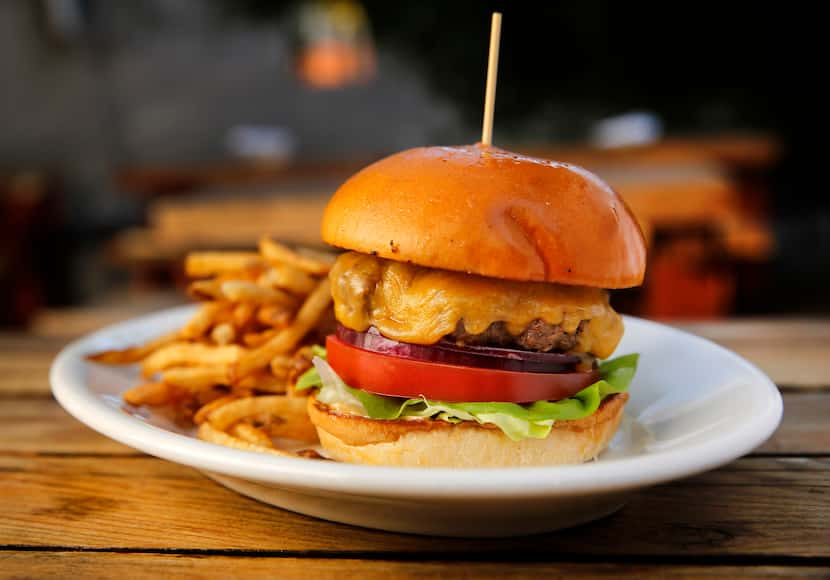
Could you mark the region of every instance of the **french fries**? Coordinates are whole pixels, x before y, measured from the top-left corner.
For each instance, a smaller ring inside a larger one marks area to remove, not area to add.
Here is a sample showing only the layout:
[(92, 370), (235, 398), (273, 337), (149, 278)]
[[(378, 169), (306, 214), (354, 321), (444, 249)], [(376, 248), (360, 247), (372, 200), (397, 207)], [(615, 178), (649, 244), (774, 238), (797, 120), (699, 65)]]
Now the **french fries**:
[(286, 265), (284, 267), (268, 269), (258, 280), (258, 283), (266, 286), (283, 289), (298, 295), (305, 295), (311, 292), (316, 285), (316, 280), (309, 274), (301, 269)]
[(154, 382), (139, 385), (125, 392), (123, 396), (124, 401), (135, 406), (147, 405), (152, 406), (158, 406), (168, 404), (174, 397), (174, 390), (171, 385), (161, 382)]
[(302, 397), (267, 396), (238, 399), (220, 407), (208, 415), (207, 419), (212, 426), (222, 431), (226, 431), (241, 421), (248, 419), (261, 423), (273, 437), (284, 437), (309, 442), (316, 442), (316, 431), (309, 419), (306, 410), (306, 399)]
[(224, 282), (220, 286), (220, 291), (222, 296), (229, 301), (236, 303), (245, 303), (258, 305), (276, 303), (286, 305), (292, 305), (297, 303), (293, 296), (282, 290), (260, 285), (255, 282), (240, 280), (229, 280)]
[(229, 375), (227, 367), (219, 366), (202, 366), (200, 367), (179, 367), (168, 369), (161, 374), (162, 382), (177, 387), (187, 390), (194, 393), (216, 386), (227, 384)]
[(243, 343), (247, 346), (253, 348), (259, 347), (275, 335), (279, 331), (276, 329), (272, 329), (256, 333), (248, 333), (243, 336)]
[(281, 377), (287, 377), (293, 365), (294, 357), (283, 355), (276, 355), (269, 364), (271, 372), (274, 376)]
[(132, 364), (140, 361), (161, 348), (176, 341), (179, 336), (179, 332), (174, 332), (159, 337), (141, 346), (118, 350), (104, 351), (87, 355), (88, 360), (105, 364), (117, 365)]
[(232, 315), (232, 320), (236, 328), (241, 329), (246, 328), (255, 314), (255, 308), (252, 304), (243, 302), (236, 305), (233, 310)]
[(202, 303), (191, 319), (178, 330), (139, 345), (120, 350), (110, 350), (88, 355), (88, 360), (104, 364), (139, 364), (144, 382), (124, 393), (124, 402), (133, 406), (168, 407), (177, 421), (198, 426), (198, 436), (204, 440), (239, 449), (287, 456), (320, 457), (310, 450), (294, 453), (274, 447), (278, 439), (317, 443), (317, 434), (307, 415), (305, 395), (294, 394), (292, 385), (299, 373), (310, 364), (309, 346), (304, 346), (307, 335), (321, 332), (331, 318), (331, 296), (327, 273), (334, 258), (323, 254), (298, 252), (264, 237), (259, 244), (259, 252), (199, 252), (190, 254), (185, 261), (186, 274), (195, 279), (188, 287), (188, 293)]
[(294, 252), (288, 248), (266, 237), (261, 239), (259, 246), (260, 252), (265, 259), (273, 266), (279, 267), (283, 265), (292, 266), (311, 274), (323, 275), (328, 273), (332, 263), (323, 260), (317, 257), (311, 257)]
[(194, 278), (205, 277), (237, 272), (241, 270), (247, 270), (263, 266), (263, 258), (257, 252), (195, 252), (188, 255), (185, 261), (185, 271), (188, 276)]
[(243, 348), (237, 345), (213, 346), (199, 343), (181, 342), (176, 342), (156, 351), (142, 362), (142, 374), (146, 379), (170, 367), (183, 366), (194, 366), (229, 365), (239, 360), (243, 352)]
[(198, 437), (206, 441), (229, 447), (245, 450), (291, 457), (296, 457), (297, 455), (290, 452), (251, 443), (240, 438), (214, 428), (208, 422), (204, 422), (199, 426), (198, 433)]
[(273, 448), (273, 443), (270, 436), (262, 429), (249, 423), (237, 423), (234, 427), (229, 430), (230, 434), (241, 439), (253, 444), (269, 448)]
[(298, 312), (291, 326), (284, 328), (264, 344), (255, 350), (245, 353), (232, 369), (233, 377), (238, 380), (255, 371), (266, 367), (275, 356), (293, 351), (301, 340), (322, 317), (326, 309), (330, 307), (332, 299), (328, 279), (322, 279), (317, 287), (308, 297)]
[(270, 329), (277, 329), (285, 327), (290, 323), (294, 313), (284, 307), (273, 305), (261, 306), (257, 311), (256, 316), (256, 320)]
[(216, 344), (224, 346), (233, 343), (236, 337), (236, 331), (232, 324), (226, 323), (221, 323), (216, 325), (211, 332), (211, 338)]
[(233, 394), (229, 394), (218, 398), (202, 406), (194, 415), (193, 420), (194, 424), (198, 425), (204, 422), (209, 414), (218, 408), (226, 404), (239, 398), (239, 396)]
[(202, 305), (197, 312), (185, 326), (181, 329), (179, 334), (181, 338), (191, 340), (199, 339), (219, 320), (222, 314), (229, 315), (230, 307), (228, 304), (221, 302), (209, 302)]
[(197, 280), (191, 283), (188, 287), (187, 292), (190, 297), (199, 300), (222, 300), (223, 297), (221, 285), (221, 281), (214, 279), (208, 279), (204, 280)]
[(287, 385), (287, 375), (279, 376), (273, 374), (265, 370), (263, 370), (246, 377), (234, 385), (239, 390), (243, 389), (256, 390), (265, 393), (285, 393)]

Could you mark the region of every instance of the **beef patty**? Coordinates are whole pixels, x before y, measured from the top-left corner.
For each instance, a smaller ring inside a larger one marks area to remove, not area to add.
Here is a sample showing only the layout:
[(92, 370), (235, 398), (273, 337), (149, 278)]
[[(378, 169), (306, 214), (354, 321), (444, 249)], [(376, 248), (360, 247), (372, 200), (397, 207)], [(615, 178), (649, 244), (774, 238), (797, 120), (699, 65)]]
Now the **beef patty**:
[(517, 348), (542, 352), (566, 352), (571, 350), (576, 346), (579, 334), (583, 329), (587, 321), (581, 321), (574, 334), (564, 331), (560, 325), (553, 325), (536, 318), (518, 335), (512, 335), (507, 329), (506, 323), (502, 321), (493, 322), (480, 334), (471, 334), (466, 331), (463, 320), (459, 321), (454, 332), (446, 337), (460, 345), (485, 346), (493, 346), (509, 348)]

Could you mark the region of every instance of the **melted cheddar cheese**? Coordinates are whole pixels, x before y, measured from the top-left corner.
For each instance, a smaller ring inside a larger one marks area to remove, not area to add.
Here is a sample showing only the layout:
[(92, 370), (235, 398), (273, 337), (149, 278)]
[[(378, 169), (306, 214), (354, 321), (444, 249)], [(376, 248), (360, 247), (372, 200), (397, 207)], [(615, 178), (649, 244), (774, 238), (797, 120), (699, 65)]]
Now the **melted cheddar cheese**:
[(427, 268), (349, 251), (338, 258), (330, 273), (336, 318), (347, 327), (361, 332), (374, 325), (382, 335), (395, 340), (418, 344), (432, 344), (454, 331), (458, 322), (463, 320), (466, 332), (476, 334), (483, 332), (493, 322), (504, 321), (510, 334), (518, 335), (535, 319), (562, 326), (565, 332), (574, 333), (582, 320), (587, 321), (579, 335), (575, 351), (589, 353), (601, 358), (611, 356), (623, 333), (622, 319), (609, 305), (607, 292), (597, 288), (536, 282), (522, 282), (489, 278), (457, 272)]

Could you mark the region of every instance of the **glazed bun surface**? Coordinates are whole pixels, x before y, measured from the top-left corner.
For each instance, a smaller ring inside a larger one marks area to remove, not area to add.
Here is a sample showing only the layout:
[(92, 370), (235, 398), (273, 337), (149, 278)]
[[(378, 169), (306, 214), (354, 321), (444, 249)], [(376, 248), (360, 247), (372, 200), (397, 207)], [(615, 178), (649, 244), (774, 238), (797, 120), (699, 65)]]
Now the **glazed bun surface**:
[(645, 269), (645, 246), (641, 229), (623, 200), (599, 178), (580, 167), (516, 154), (493, 147), (473, 146), (416, 148), (389, 156), (359, 171), (337, 190), (325, 211), (322, 226), (323, 240), (333, 246), (424, 266), (521, 281), (539, 281), (607, 288), (624, 288), (641, 284)]
[(584, 419), (556, 422), (547, 438), (512, 441), (497, 428), (465, 421), (457, 424), (431, 419), (401, 420), (377, 420), (335, 412), (312, 396), (308, 403), (309, 415), (317, 430), (320, 441), (327, 455), (338, 461), (385, 466), (482, 468), (491, 467), (545, 466), (583, 463), (597, 457), (608, 445), (619, 425), (628, 396), (624, 393), (607, 397), (594, 414)]

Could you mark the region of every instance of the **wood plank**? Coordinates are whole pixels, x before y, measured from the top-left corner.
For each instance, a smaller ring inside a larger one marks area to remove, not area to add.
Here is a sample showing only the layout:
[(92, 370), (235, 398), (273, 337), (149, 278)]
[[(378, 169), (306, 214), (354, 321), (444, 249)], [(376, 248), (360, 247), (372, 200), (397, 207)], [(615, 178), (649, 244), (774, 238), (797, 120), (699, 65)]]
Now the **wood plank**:
[[(95, 433), (63, 411), (53, 399), (42, 399), (5, 400), (0, 403), (0, 452), (110, 454), (128, 455), (139, 453)], [(794, 392), (784, 394), (784, 415), (782, 424), (773, 436), (757, 452), (768, 454), (807, 455), (830, 454), (830, 392)]]
[(371, 554), (419, 554), (419, 559), (440, 559), (448, 554), (486, 553), (489, 558), (513, 558), (520, 554), (531, 558), (639, 556), (684, 557), (830, 557), (830, 533), (826, 524), (830, 515), (830, 459), (743, 459), (727, 468), (637, 494), (624, 509), (612, 517), (564, 532), (517, 539), (483, 540), (442, 539), (392, 534), (328, 523), (273, 508), (242, 497), (210, 482), (193, 470), (147, 457), (109, 458), (0, 456), (0, 545), (12, 546), (176, 550), (217, 550), (320, 551), (344, 557)]
[(787, 393), (783, 395), (784, 411), (781, 425), (771, 438), (756, 451), (760, 453), (815, 454), (830, 454), (830, 392), (802, 393)]
[(61, 339), (55, 340), (21, 332), (8, 332), (0, 331), (0, 351), (3, 359), (11, 358), (22, 353), (35, 353), (41, 355), (55, 354), (63, 345), (65, 341)]
[(647, 564), (577, 563), (466, 562), (462, 561), (436, 562), (246, 556), (202, 556), (146, 554), (61, 552), (0, 552), (0, 563), (4, 574), (13, 577), (35, 577), (130, 578), (139, 573), (142, 577), (195, 578), (228, 578), (256, 576), (287, 578), (359, 578), (363, 579), (409, 577), (441, 578), (448, 576), (460, 576), (476, 578), (500, 577), (537, 579), (541, 577), (589, 578), (613, 576), (640, 577), (664, 576), (689, 580), (714, 577), (742, 579), (783, 577), (788, 578), (826, 578), (830, 569), (819, 567), (671, 565)]
[(830, 319), (754, 319), (702, 322), (679, 322), (673, 325), (712, 340), (740, 354), (760, 367), (776, 384), (791, 387), (816, 388), (830, 387)]
[(52, 399), (15, 399), (0, 401), (0, 453), (60, 453), (122, 455), (133, 455), (141, 453), (97, 433), (69, 415)]

